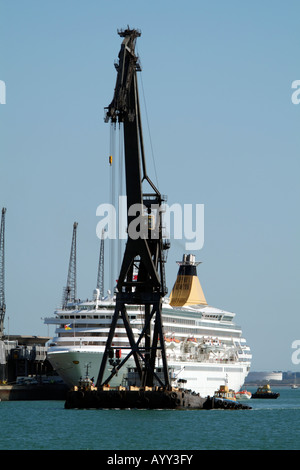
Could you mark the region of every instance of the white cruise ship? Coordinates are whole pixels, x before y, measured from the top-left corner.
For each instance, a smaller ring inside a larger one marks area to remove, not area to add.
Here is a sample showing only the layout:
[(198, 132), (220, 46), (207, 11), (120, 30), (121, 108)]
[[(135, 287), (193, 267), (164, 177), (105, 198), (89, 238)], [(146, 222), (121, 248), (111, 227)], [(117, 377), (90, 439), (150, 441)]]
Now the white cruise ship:
[[(193, 255), (184, 255), (183, 261), (179, 263), (179, 272), (169, 299), (164, 299), (162, 313), (167, 359), (172, 385), (179, 385), (196, 392), (205, 397), (212, 394), (222, 385), (227, 384), (229, 388), (238, 391), (243, 384), (251, 365), (251, 353), (242, 334), (241, 328), (234, 323), (235, 314), (207, 305), (196, 271), (197, 264)], [(56, 335), (50, 343), (47, 355), (51, 364), (64, 381), (71, 387), (87, 376), (96, 382), (115, 306), (114, 297), (99, 299), (99, 290), (95, 289), (92, 300), (70, 303), (64, 308), (56, 310), (55, 317), (45, 319), (46, 324), (57, 324)], [(123, 321), (119, 318), (113, 341), (113, 347), (119, 347), (117, 354), (123, 358), (127, 355), (129, 344)], [(111, 386), (126, 385), (134, 375), (135, 362), (129, 359), (110, 383)], [(128, 306), (128, 315), (137, 335), (143, 327), (143, 312), (141, 306)], [(112, 367), (108, 363), (105, 378), (110, 374)], [(158, 357), (158, 369), (160, 360)]]

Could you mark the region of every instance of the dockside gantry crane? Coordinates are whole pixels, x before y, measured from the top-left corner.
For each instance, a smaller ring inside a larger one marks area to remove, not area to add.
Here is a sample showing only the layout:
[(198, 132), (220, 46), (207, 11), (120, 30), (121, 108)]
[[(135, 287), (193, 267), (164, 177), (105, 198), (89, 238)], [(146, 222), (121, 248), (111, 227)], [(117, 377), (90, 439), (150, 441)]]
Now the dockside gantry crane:
[(1, 224), (0, 233), (0, 340), (4, 334), (4, 321), (6, 308), (5, 299), (5, 220), (6, 208), (2, 208)]
[[(127, 227), (128, 237), (117, 283), (116, 304), (96, 386), (100, 388), (106, 385), (131, 356), (133, 355), (142, 386), (153, 386), (155, 378), (162, 388), (169, 388), (170, 384), (164, 340), (162, 320), (162, 300), (166, 293), (164, 250), (170, 246), (162, 240), (162, 213), (160, 209), (164, 199), (147, 174), (143, 140), (137, 78), (137, 71), (141, 70), (138, 58), (135, 52), (136, 39), (141, 35), (140, 31), (128, 28), (117, 32), (123, 39), (119, 55), (119, 62), (116, 66), (117, 76), (113, 100), (106, 110), (106, 122), (123, 125), (124, 139), (125, 174), (127, 201)], [(117, 322), (119, 318), (123, 320), (130, 346), (127, 356), (114, 368), (110, 376), (104, 380), (104, 374), (107, 361), (116, 348), (112, 343)], [(126, 310), (126, 306), (131, 304), (144, 306), (144, 326), (136, 341)], [(155, 370), (156, 359), (159, 351), (162, 360), (163, 380), (158, 376)], [(144, 193), (142, 187), (146, 183), (150, 188), (150, 192)], [(138, 235), (132, 228), (138, 226), (140, 230)], [(150, 325), (151, 321), (153, 326), (151, 332)]]
[(97, 284), (96, 286), (98, 290), (99, 288), (99, 295), (101, 300), (104, 296), (104, 230), (103, 228), (101, 235), (100, 247), (99, 260), (98, 267)]
[(74, 222), (73, 226), (72, 241), (69, 262), (67, 281), (67, 284), (63, 292), (63, 301), (62, 303), (64, 308), (68, 302), (75, 302), (77, 297), (77, 277), (76, 268), (77, 246), (77, 229), (78, 223)]

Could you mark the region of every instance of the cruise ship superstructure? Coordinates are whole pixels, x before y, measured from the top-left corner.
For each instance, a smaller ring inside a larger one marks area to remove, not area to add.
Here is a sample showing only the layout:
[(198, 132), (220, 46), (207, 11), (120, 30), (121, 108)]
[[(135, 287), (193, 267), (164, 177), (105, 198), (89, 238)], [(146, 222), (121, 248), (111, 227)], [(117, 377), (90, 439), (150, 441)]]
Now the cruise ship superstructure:
[[(242, 329), (234, 323), (235, 314), (208, 305), (196, 273), (197, 265), (194, 255), (184, 255), (179, 267), (178, 275), (169, 299), (164, 299), (162, 313), (164, 336), (170, 377), (173, 386), (179, 385), (196, 392), (203, 396), (213, 395), (220, 385), (226, 384), (237, 392), (243, 384), (250, 368), (251, 360), (250, 349), (242, 335)], [(92, 300), (69, 303), (63, 308), (57, 310), (54, 317), (45, 319), (46, 324), (57, 324), (56, 335), (51, 342), (48, 349), (48, 359), (56, 371), (70, 387), (78, 384), (79, 380), (87, 376), (96, 382), (115, 306), (114, 296), (103, 299), (99, 299), (99, 290), (95, 289)], [(113, 340), (116, 355), (121, 358), (127, 354), (129, 345), (123, 322), (119, 319)], [(120, 385), (134, 384), (134, 361), (129, 359), (110, 383), (112, 387)], [(130, 305), (127, 311), (133, 330), (137, 336), (143, 327), (144, 316), (141, 306)], [(106, 367), (106, 377), (111, 373), (114, 357)], [(160, 358), (158, 357), (156, 367), (160, 368)]]

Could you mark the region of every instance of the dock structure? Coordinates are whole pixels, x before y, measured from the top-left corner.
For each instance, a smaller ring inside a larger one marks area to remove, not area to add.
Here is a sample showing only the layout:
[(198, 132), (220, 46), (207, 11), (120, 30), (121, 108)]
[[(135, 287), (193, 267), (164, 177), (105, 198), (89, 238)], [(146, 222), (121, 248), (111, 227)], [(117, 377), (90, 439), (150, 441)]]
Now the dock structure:
[(0, 384), (0, 401), (24, 401), (61, 400), (65, 400), (68, 392), (67, 386), (62, 382), (56, 381), (40, 382), (34, 383), (34, 378), (31, 382), (25, 383), (23, 384), (22, 382), (13, 384)]
[(47, 359), (47, 350), (46, 343), (50, 338), (46, 337), (23, 335), (11, 335), (9, 336), (3, 336), (0, 342), (0, 363), (1, 367), (0, 382), (0, 401), (9, 401), (56, 400), (65, 400), (68, 391), (68, 387), (56, 373)]

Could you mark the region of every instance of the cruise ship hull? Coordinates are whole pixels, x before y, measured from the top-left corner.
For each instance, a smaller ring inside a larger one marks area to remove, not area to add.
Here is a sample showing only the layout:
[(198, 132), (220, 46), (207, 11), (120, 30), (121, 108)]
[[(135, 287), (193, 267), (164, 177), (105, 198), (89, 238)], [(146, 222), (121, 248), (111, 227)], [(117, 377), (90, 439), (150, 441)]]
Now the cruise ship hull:
[[(197, 393), (204, 397), (213, 395), (220, 385), (227, 384), (230, 389), (239, 390), (242, 386), (248, 373), (249, 366), (239, 363), (222, 364), (218, 363), (203, 363), (195, 361), (178, 362), (169, 360), (168, 365), (170, 370), (171, 380), (175, 386), (180, 380), (184, 387)], [(78, 349), (78, 348), (48, 352), (48, 358), (50, 362), (67, 385), (71, 388), (79, 383), (79, 381), (87, 375), (96, 382), (102, 361), (103, 351)], [(129, 359), (127, 363), (110, 382), (110, 386), (114, 387), (127, 384), (126, 380), (128, 369), (135, 366), (134, 361)], [(110, 374), (112, 367), (108, 365), (105, 372), (105, 379)]]
[[(53, 367), (66, 384), (71, 388), (78, 385), (79, 381), (87, 377), (95, 382), (96, 382), (98, 376), (103, 355), (103, 350), (95, 349), (86, 350), (75, 348), (70, 348), (66, 349), (52, 351), (48, 350), (47, 357)], [(134, 367), (134, 361), (129, 359), (128, 364), (122, 367), (116, 376), (114, 376), (110, 382), (110, 386), (114, 387), (125, 384), (125, 378), (127, 375), (127, 367)], [(113, 367), (108, 364), (105, 371), (104, 378), (105, 380), (111, 373)]]
[(203, 397), (209, 396), (213, 396), (215, 392), (219, 389), (220, 385), (227, 384), (230, 389), (235, 390), (239, 390), (242, 386), (248, 373), (248, 367), (237, 363), (222, 365), (213, 363), (209, 364), (193, 362), (184, 362), (179, 365), (175, 363), (169, 362), (169, 367), (174, 368), (175, 377), (186, 380), (184, 387), (198, 393)]

